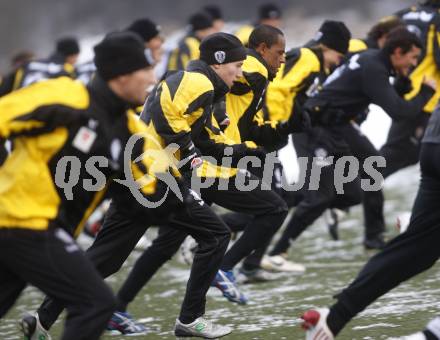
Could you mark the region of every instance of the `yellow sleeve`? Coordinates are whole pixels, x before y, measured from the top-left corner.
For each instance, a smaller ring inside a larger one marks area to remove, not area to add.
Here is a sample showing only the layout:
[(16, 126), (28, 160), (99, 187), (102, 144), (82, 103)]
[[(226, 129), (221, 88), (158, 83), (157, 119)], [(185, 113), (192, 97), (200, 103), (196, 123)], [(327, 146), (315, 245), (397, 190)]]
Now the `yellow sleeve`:
[(154, 194), (156, 190), (157, 180), (156, 174), (171, 172), (176, 177), (180, 177), (180, 174), (175, 165), (172, 153), (165, 150), (161, 147), (159, 142), (151, 142), (154, 137), (148, 134), (148, 129), (144, 122), (141, 121), (137, 115), (129, 112), (127, 114), (129, 131), (138, 138), (137, 143), (141, 143), (142, 147), (138, 148), (134, 147), (133, 150), (131, 162), (131, 169), (134, 179), (138, 184), (143, 194), (148, 195)]
[(311, 50), (302, 47), (300, 57), (296, 63), (286, 71), (286, 64), (282, 66), (273, 82), (269, 86), (266, 95), (266, 103), (270, 119), (278, 121), (286, 121), (291, 115), (295, 98), (298, 93), (303, 89), (309, 78), (312, 74), (320, 71), (321, 67), (319, 60)]
[(355, 53), (366, 50), (368, 48), (365, 42), (359, 39), (354, 39), (354, 38), (349, 40), (349, 47), (348, 49), (349, 53)]
[(45, 133), (57, 126), (69, 124), (69, 121), (75, 121), (79, 116), (76, 110), (86, 109), (89, 104), (89, 96), (87, 90), (82, 84), (75, 82), (67, 77), (62, 77), (57, 79), (40, 82), (19, 90), (13, 92), (0, 98), (0, 138), (8, 138), (21, 135), (31, 135)]

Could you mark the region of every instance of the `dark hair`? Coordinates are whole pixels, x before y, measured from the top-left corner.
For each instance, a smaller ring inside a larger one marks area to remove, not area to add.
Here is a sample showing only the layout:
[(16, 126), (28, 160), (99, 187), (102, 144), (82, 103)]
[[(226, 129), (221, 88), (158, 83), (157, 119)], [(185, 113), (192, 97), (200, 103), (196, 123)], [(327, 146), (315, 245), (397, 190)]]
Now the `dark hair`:
[(18, 52), (12, 56), (11, 61), (12, 66), (17, 67), (15, 66), (20, 66), (32, 60), (35, 56), (33, 52), (32, 51), (24, 50), (19, 52)]
[(397, 27), (391, 31), (388, 35), (387, 39), (383, 48), (383, 50), (387, 55), (391, 55), (397, 48), (401, 48), (403, 53), (407, 53), (411, 50), (413, 46), (417, 47), (421, 49), (423, 48), (422, 42), (420, 40), (415, 34), (409, 31), (404, 27)]
[(252, 49), (256, 49), (260, 44), (265, 43), (269, 48), (278, 42), (279, 36), (284, 36), (284, 33), (279, 29), (275, 27), (267, 25), (259, 25), (252, 31), (249, 38), (248, 47)]
[(212, 27), (213, 27), (213, 19), (211, 15), (207, 12), (206, 11), (202, 11), (200, 12), (194, 13), (189, 19), (189, 23), (190, 27), (193, 32), (206, 29)]
[(367, 37), (375, 41), (376, 41), (394, 29), (398, 27), (401, 27), (405, 25), (403, 21), (399, 18), (395, 16), (389, 16), (384, 18), (374, 25), (370, 30), (367, 35)]
[(216, 20), (223, 19), (223, 14), (221, 9), (219, 6), (211, 4), (212, 5), (207, 5), (203, 7), (203, 10), (209, 13), (215, 21)]
[(279, 19), (282, 17), (282, 13), (280, 8), (275, 4), (271, 3), (267, 3), (262, 5), (258, 8), (258, 16), (259, 20), (270, 19)]
[(57, 39), (56, 46), (56, 52), (62, 55), (67, 57), (72, 55), (79, 54), (80, 50), (80, 47), (78, 41), (75, 37), (65, 37), (58, 40)]

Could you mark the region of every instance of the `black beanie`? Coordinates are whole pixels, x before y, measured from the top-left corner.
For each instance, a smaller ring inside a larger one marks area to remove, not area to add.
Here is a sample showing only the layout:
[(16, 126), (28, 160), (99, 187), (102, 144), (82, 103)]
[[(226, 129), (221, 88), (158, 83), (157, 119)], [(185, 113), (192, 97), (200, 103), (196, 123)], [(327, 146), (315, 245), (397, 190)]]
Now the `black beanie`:
[(283, 16), (282, 15), (280, 8), (274, 4), (270, 3), (268, 3), (259, 7), (258, 15), (260, 20), (263, 19), (279, 19)]
[(94, 47), (95, 56), (94, 59), (98, 74), (105, 80), (113, 79), (121, 75), (128, 74), (140, 69), (150, 66), (145, 56), (143, 42), (137, 34), (130, 32), (115, 32), (109, 34), (98, 44)]
[(59, 39), (56, 43), (56, 52), (64, 56), (68, 56), (78, 54), (80, 51), (79, 45), (77, 39), (72, 37), (64, 37), (66, 38)]
[(141, 36), (145, 43), (149, 41), (160, 34), (161, 30), (160, 26), (155, 23), (147, 18), (143, 18), (135, 21), (128, 27), (125, 29), (128, 31), (133, 32)]
[(191, 30), (192, 31), (196, 31), (205, 29), (209, 28), (213, 26), (213, 19), (212, 17), (209, 13), (205, 12), (200, 12), (193, 14), (189, 19), (189, 23)]
[(245, 48), (237, 37), (231, 34), (219, 32), (221, 33), (214, 33), (203, 39), (200, 45), (200, 59), (204, 61), (209, 65), (218, 64), (225, 64), (246, 59), (247, 52)]
[(211, 16), (214, 20), (223, 19), (223, 15), (221, 9), (216, 5), (208, 5), (204, 7), (203, 6), (203, 10), (209, 14), (211, 15)]
[(326, 20), (321, 26), (319, 30), (316, 34), (314, 38), (315, 42), (321, 43), (329, 48), (337, 51), (343, 54), (347, 53), (349, 45), (349, 42), (351, 38), (351, 34), (349, 30), (343, 22), (336, 21)]

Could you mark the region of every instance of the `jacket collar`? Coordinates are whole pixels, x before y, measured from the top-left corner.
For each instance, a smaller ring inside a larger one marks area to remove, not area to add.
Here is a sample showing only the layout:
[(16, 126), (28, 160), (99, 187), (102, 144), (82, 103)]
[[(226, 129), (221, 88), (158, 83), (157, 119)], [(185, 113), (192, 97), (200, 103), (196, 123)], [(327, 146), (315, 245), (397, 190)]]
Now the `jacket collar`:
[(392, 65), (390, 58), (390, 56), (386, 54), (383, 50), (379, 50), (378, 53), (379, 58), (382, 62), (388, 71), (391, 77), (396, 75), (396, 73)]
[(365, 44), (366, 44), (368, 49), (372, 49), (371, 48), (375, 49), (379, 49), (379, 47), (377, 43), (378, 42), (373, 39), (369, 37), (368, 37), (364, 39), (363, 40)]
[(275, 72), (275, 74), (271, 72), (269, 67), (267, 63), (263, 58), (256, 50), (248, 48), (247, 51), (248, 51), (248, 55), (252, 56), (258, 60), (267, 70), (268, 74), (268, 80), (271, 81), (275, 78), (276, 74)]
[(110, 88), (106, 82), (97, 74), (91, 81), (87, 87), (90, 91), (93, 97), (101, 108), (107, 113), (111, 116), (117, 116), (125, 114), (128, 109), (130, 108), (130, 104), (125, 101), (116, 95)]
[[(324, 59), (322, 49), (320, 48), (310, 47), (312, 48), (309, 48), (316, 56), (318, 58), (320, 65), (320, 72), (322, 73), (326, 73), (326, 71), (324, 65)], [(328, 70), (327, 72), (329, 72)]]
[(210, 80), (213, 85), (214, 89), (214, 102), (216, 102), (226, 95), (230, 90), (226, 83), (222, 80), (210, 66), (205, 62), (201, 60), (193, 60), (188, 64), (187, 71), (192, 72), (197, 72), (203, 74)]

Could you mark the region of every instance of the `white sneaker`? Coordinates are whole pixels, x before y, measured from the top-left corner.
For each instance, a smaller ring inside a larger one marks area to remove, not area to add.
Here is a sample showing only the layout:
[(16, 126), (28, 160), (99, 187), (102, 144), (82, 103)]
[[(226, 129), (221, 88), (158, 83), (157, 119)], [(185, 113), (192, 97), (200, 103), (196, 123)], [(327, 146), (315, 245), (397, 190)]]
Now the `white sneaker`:
[(29, 314), (24, 315), (20, 322), (21, 329), (24, 335), (24, 338), (28, 340), (50, 340), (52, 339), (47, 330), (43, 328), (39, 320), (38, 312), (33, 315)]
[(207, 339), (216, 339), (232, 333), (232, 328), (225, 326), (213, 324), (212, 322), (202, 317), (199, 317), (193, 322), (189, 324), (182, 324), (178, 318), (175, 324), (174, 333), (176, 337), (201, 337)]
[(268, 271), (277, 272), (301, 273), (304, 273), (306, 269), (304, 265), (297, 263), (291, 262), (281, 255), (277, 255), (273, 256), (264, 255), (260, 265), (262, 268)]
[(326, 320), (329, 313), (329, 308), (320, 308), (322, 309), (310, 310), (306, 312), (300, 317), (303, 319), (302, 328), (306, 330), (306, 340), (334, 340), (334, 336), (328, 327)]

